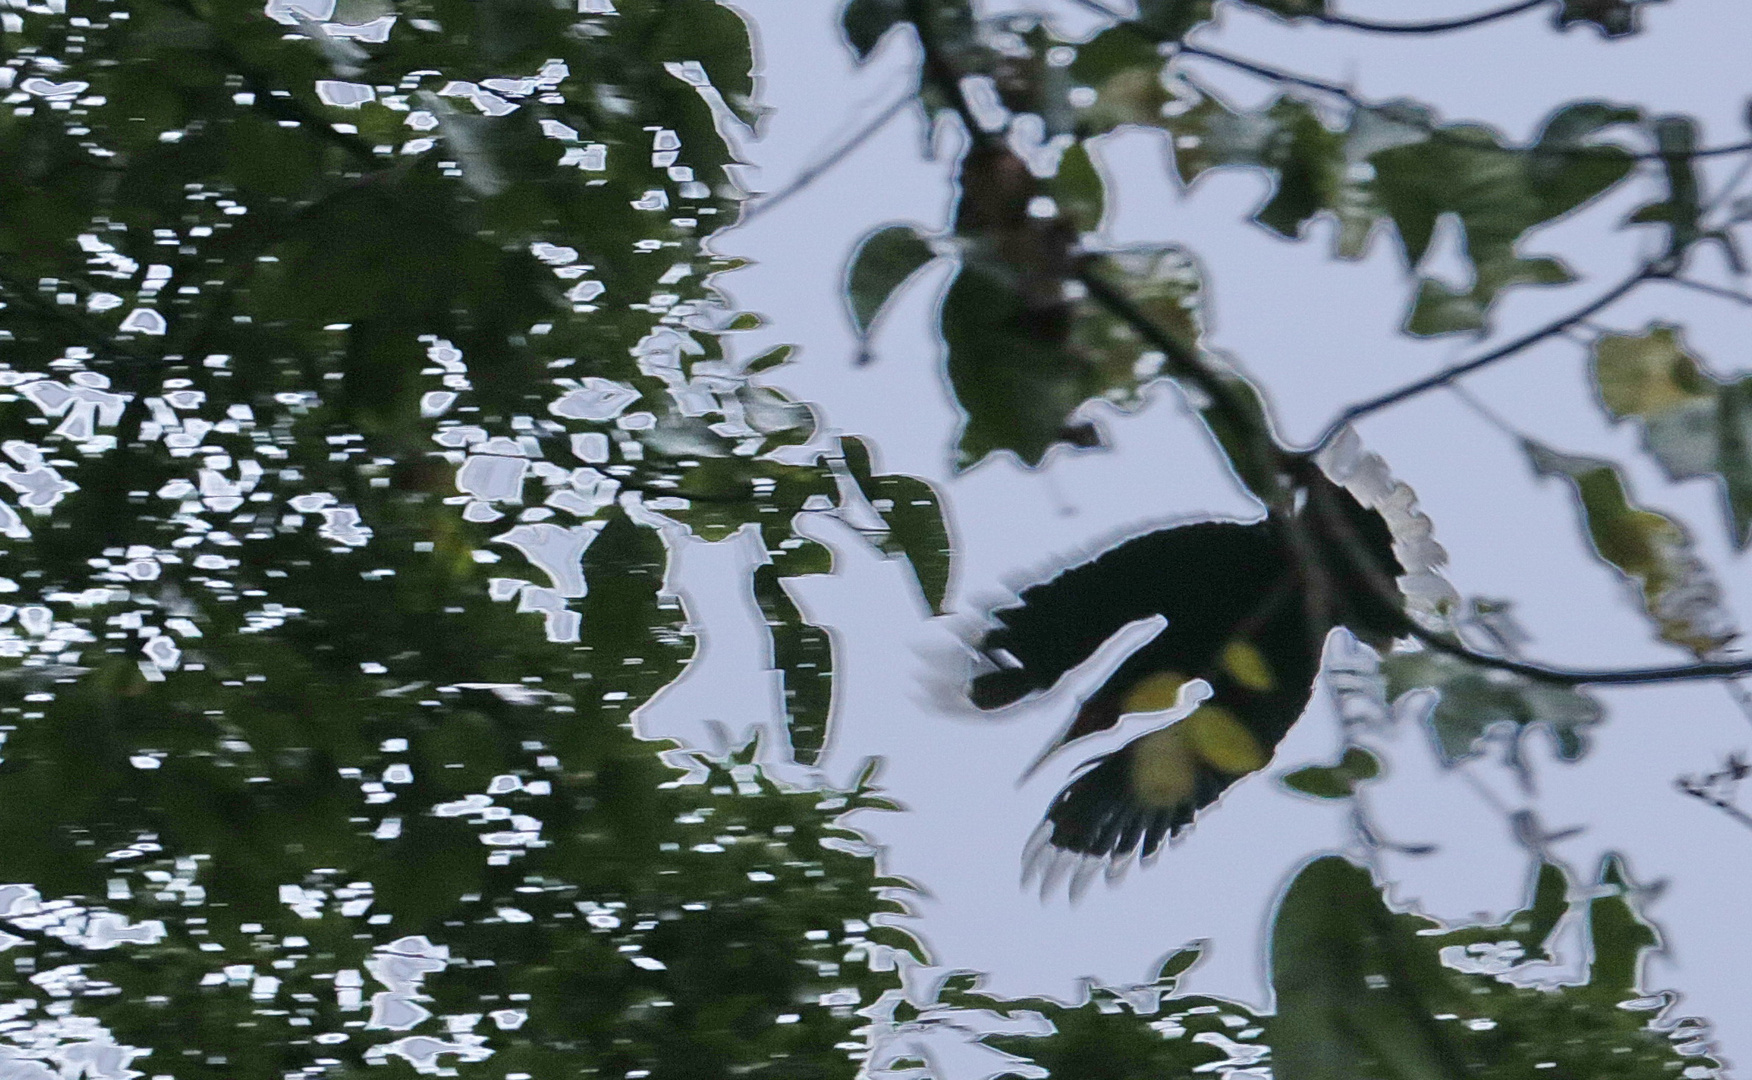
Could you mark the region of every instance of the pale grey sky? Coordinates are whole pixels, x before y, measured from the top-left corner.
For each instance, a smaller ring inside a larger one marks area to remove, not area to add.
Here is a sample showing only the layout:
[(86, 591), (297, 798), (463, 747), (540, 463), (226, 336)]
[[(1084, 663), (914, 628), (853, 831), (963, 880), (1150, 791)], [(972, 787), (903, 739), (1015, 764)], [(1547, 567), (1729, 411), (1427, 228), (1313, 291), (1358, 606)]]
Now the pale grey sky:
[[(932, 321), (952, 268), (937, 264), (914, 280), (882, 322), (874, 362), (860, 369), (840, 294), (845, 257), (861, 235), (889, 220), (943, 228), (952, 202), (953, 129), (928, 135), (908, 110), (813, 186), (714, 245), (756, 264), (720, 280), (737, 304), (769, 319), (743, 343), (749, 356), (781, 342), (800, 345), (799, 357), (767, 381), (817, 406), (827, 428), (870, 437), (882, 469), (925, 476), (945, 494), (958, 556), (949, 619), (928, 620), (902, 569), (829, 520), (810, 527), (839, 554), (837, 575), (795, 584), (804, 611), (834, 628), (838, 685), (828, 778), (843, 784), (868, 754), (885, 759), (880, 781), (909, 812), (859, 818), (890, 870), (926, 887), (915, 925), (939, 965), (987, 972), (997, 994), (1075, 997), (1084, 977), (1119, 986), (1150, 978), (1162, 956), (1195, 939), (1212, 942), (1184, 988), (1267, 1007), (1264, 935), (1278, 891), (1307, 857), (1353, 844), (1343, 807), (1292, 796), (1271, 777), (1335, 755), (1339, 729), (1323, 694), (1279, 750), (1273, 768), (1238, 785), (1156, 864), (1073, 905), (1019, 888), (1020, 849), (1069, 769), (1101, 748), (1055, 762), (1021, 789), (1016, 779), (1073, 708), (1064, 692), (992, 718), (955, 705), (958, 637), (1011, 586), (1125, 535), (1187, 517), (1253, 515), (1167, 385), (1136, 416), (1105, 416), (1110, 451), (1053, 456), (1038, 473), (998, 459), (958, 476), (949, 467), (958, 414), (946, 390)], [(1669, 885), (1649, 907), (1668, 943), (1645, 982), (1683, 995), (1673, 1015), (1707, 1016), (1729, 1061), (1752, 1061), (1752, 1027), (1743, 980), (1752, 958), (1739, 903), (1752, 879), (1752, 832), (1672, 788), (1675, 776), (1712, 770), (1725, 753), (1752, 745), (1747, 722), (1718, 685), (1678, 685), (1602, 692), (1610, 716), (1583, 762), (1563, 765), (1534, 737), (1536, 793), (1523, 795), (1503, 768), (1483, 761), (1444, 771), (1414, 717), (1379, 740), (1391, 770), (1368, 795), (1377, 824), (1395, 840), (1438, 845), (1431, 857), (1384, 856), (1395, 899), (1448, 919), (1508, 911), (1523, 901), (1530, 863), (1487, 798), (1534, 810), (1548, 827), (1586, 826), (1554, 850), (1583, 876), (1609, 851), (1623, 852), (1636, 879)], [(1401, 383), (1574, 308), (1619, 279), (1657, 243), (1652, 230), (1617, 226), (1661, 189), (1651, 175), (1527, 239), (1524, 247), (1564, 258), (1580, 279), (1566, 288), (1514, 290), (1494, 310), (1495, 338), (1415, 341), (1396, 333), (1411, 288), (1387, 234), (1357, 263), (1333, 262), (1324, 222), (1293, 244), (1245, 222), (1268, 189), (1261, 175), (1213, 174), (1186, 193), (1168, 176), (1165, 138), (1137, 131), (1108, 139), (1101, 161), (1118, 194), (1104, 231), (1111, 243), (1176, 240), (1198, 255), (1208, 279), (1213, 340), (1268, 387), (1285, 435), (1307, 441), (1346, 403)], [(1287, 26), (1228, 6), (1202, 43), (1353, 86), (1372, 99), (1404, 95), (1525, 138), (1555, 106), (1591, 97), (1696, 115), (1705, 144), (1743, 139), (1752, 8), (1737, 0), (1675, 0), (1646, 8), (1643, 37), (1608, 43), (1584, 27), (1554, 35), (1545, 10), (1452, 37), (1408, 40)], [(1587, 554), (1566, 488), (1534, 477), (1517, 445), (1450, 394), (1438, 392), (1365, 421), (1360, 434), (1418, 494), (1453, 558), (1450, 576), (1462, 594), (1513, 598), (1537, 658), (1590, 665), (1681, 661), (1652, 640), (1624, 585)], [(840, 0), (737, 0), (757, 26), (767, 121), (742, 147), (752, 189), (779, 189), (906, 90), (917, 51), (908, 35), (892, 35), (865, 68), (853, 65), (834, 27)], [(1701, 482), (1671, 485), (1639, 451), (1634, 431), (1607, 425), (1584, 380), (1582, 347), (1555, 340), (1465, 382), (1497, 413), (1560, 449), (1619, 460), (1641, 501), (1687, 520), (1739, 613), (1752, 613), (1752, 566), (1728, 548), (1715, 489)], [(745, 539), (685, 546), (676, 579), (706, 629), (700, 665), (640, 714), (643, 732), (704, 739), (702, 720), (773, 725), (777, 701), (760, 674), (752, 599), (724, 583), (758, 548)], [(1674, 320), (1719, 374), (1745, 369), (1748, 308), (1657, 286), (1615, 305), (1596, 322), (1623, 331)], [(1344, 7), (1375, 18), (1436, 17), (1478, 9), (1478, 1), (1374, 2)], [(937, 1051), (954, 1080), (985, 1075), (990, 1064), (946, 1033)], [(1257, 101), (1271, 88), (1225, 71), (1212, 79), (1239, 102)], [(1069, 2), (1029, 5), (1058, 12), (1067, 30), (1091, 22)]]

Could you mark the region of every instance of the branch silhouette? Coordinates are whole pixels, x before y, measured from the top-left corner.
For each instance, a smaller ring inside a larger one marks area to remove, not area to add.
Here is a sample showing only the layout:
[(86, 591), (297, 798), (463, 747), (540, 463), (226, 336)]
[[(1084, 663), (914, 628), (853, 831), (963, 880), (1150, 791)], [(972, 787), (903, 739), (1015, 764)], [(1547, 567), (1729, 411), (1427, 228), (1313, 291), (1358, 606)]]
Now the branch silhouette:
[(1348, 407), (1332, 420), (1308, 452), (1317, 453), (1330, 445), (1343, 429), (1356, 420), (1434, 389), (1447, 386), (1464, 376), (1517, 354), (1586, 321), (1647, 281), (1672, 278), (1671, 261), (1664, 259), (1641, 266), (1636, 272), (1584, 306), (1478, 356), (1446, 367), (1431, 375)]

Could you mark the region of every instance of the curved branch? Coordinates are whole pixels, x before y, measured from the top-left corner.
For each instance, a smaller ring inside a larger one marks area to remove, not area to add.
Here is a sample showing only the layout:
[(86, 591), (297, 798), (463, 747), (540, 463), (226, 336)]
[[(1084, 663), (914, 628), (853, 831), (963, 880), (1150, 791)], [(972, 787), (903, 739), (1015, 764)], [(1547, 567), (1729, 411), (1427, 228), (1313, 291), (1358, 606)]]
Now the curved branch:
[(909, 89), (839, 146), (800, 172), (786, 186), (746, 202), (736, 225), (744, 225), (804, 190), (859, 148), (916, 99), (916, 90)]
[[(1551, 2), (1551, 0), (1520, 0), (1505, 7), (1453, 19), (1414, 23), (1388, 23), (1333, 14), (1312, 14), (1305, 16), (1318, 23), (1371, 33), (1396, 34), (1434, 34), (1469, 28), (1511, 17)], [(1123, 18), (1120, 12), (1112, 9), (1097, 0), (1069, 0), (1075, 5), (1091, 12), (1115, 19)]]
[(1479, 666), (1513, 673), (1544, 683), (1569, 687), (1588, 685), (1643, 685), (1665, 682), (1728, 678), (1752, 672), (1752, 658), (1643, 668), (1583, 669), (1562, 668), (1481, 653), (1467, 646), (1455, 636), (1428, 629), (1404, 612), (1402, 595), (1394, 584), (1384, 579), (1378, 567), (1365, 555), (1363, 543), (1344, 518), (1316, 496), (1308, 502), (1334, 540), (1336, 549), (1359, 577), (1365, 589), (1395, 613), (1399, 631), (1435, 650)]
[[(1343, 559), (1357, 571), (1366, 589), (1395, 613), (1399, 631), (1432, 648), (1474, 664), (1557, 685), (1630, 685), (1726, 678), (1752, 673), (1752, 658), (1671, 666), (1612, 669), (1560, 668), (1478, 653), (1453, 636), (1428, 630), (1404, 612), (1402, 595), (1394, 584), (1380, 579), (1380, 570), (1365, 556), (1361, 540), (1318, 498), (1309, 500), (1331, 530)], [(1279, 448), (1267, 433), (1261, 433), (1280, 475), (1292, 477), (1317, 466), (1314, 457), (1348, 421), (1440, 386), (1513, 354), (1589, 318), (1647, 280), (1672, 276), (1677, 271), (1672, 259), (1666, 258), (1644, 265), (1635, 274), (1580, 309), (1470, 361), (1455, 365), (1416, 383), (1349, 408), (1312, 449), (1300, 452)], [(1207, 364), (1197, 351), (1158, 325), (1119, 290), (1098, 276), (1086, 260), (1076, 274), (1092, 298), (1164, 353), (1175, 370), (1211, 398), (1215, 406), (1245, 425), (1252, 419), (1222, 375)], [(948, 97), (976, 142), (992, 138), (977, 123), (959, 85), (958, 75), (937, 50), (934, 37), (922, 22), (915, 22), (924, 54), (925, 76)], [(926, 0), (907, 0), (909, 14), (920, 21), (927, 15)]]
[(1549, 3), (1551, 0), (1521, 0), (1504, 7), (1454, 19), (1415, 23), (1387, 23), (1330, 14), (1310, 16), (1313, 20), (1323, 24), (1372, 33), (1393, 34), (1438, 34), (1477, 26), (1512, 17)]
[(1586, 305), (1560, 318), (1533, 330), (1477, 357), (1447, 367), (1427, 377), (1346, 408), (1330, 423), (1316, 442), (1306, 451), (1312, 455), (1327, 447), (1343, 429), (1357, 419), (1431, 390), (1449, 385), (1464, 376), (1515, 354), (1557, 335), (1586, 320), (1615, 302), (1646, 281), (1671, 277), (1671, 267), (1667, 259), (1644, 265), (1635, 273)]
[[(1401, 108), (1369, 102), (1348, 87), (1283, 70), (1201, 46), (1176, 41), (1164, 35), (1151, 35), (1146, 28), (1138, 27), (1139, 32), (1156, 40), (1178, 45), (1176, 54), (1206, 59), (1281, 85), (1301, 87), (1337, 97), (1355, 109), (1374, 113), (1418, 127), (1432, 138), (1448, 138), (1448, 133), (1433, 124), (1407, 117)], [(1683, 154), (1660, 150), (1644, 151), (1619, 150), (1633, 161), (1669, 161), (1679, 157), (1693, 159), (1730, 155), (1752, 151), (1752, 140), (1696, 149)], [(1600, 146), (1505, 146), (1467, 141), (1463, 145), (1470, 150), (1546, 156), (1570, 156), (1597, 153)]]
[(1678, 790), (1713, 806), (1727, 814), (1731, 818), (1742, 825), (1752, 828), (1752, 817), (1735, 805), (1711, 793), (1706, 789), (1685, 778), (1675, 779), (1675, 785)]

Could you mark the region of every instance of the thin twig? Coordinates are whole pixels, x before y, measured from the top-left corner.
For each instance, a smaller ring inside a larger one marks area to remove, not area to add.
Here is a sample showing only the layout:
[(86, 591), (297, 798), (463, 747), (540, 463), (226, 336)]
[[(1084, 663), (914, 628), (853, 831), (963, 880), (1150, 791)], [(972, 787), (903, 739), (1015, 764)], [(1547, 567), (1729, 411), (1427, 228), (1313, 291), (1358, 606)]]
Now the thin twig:
[(1504, 7), (1454, 19), (1415, 23), (1387, 23), (1332, 14), (1317, 14), (1310, 16), (1316, 22), (1365, 32), (1388, 34), (1439, 34), (1486, 24), (1515, 16), (1549, 3), (1552, 0), (1522, 0)]
[[(1658, 667), (1615, 669), (1577, 669), (1559, 668), (1476, 652), (1454, 637), (1428, 630), (1404, 612), (1402, 597), (1394, 583), (1379, 580), (1380, 571), (1364, 553), (1363, 545), (1339, 514), (1325, 514), (1341, 554), (1359, 574), (1366, 588), (1392, 612), (1399, 631), (1438, 651), (1469, 662), (1556, 685), (1631, 685), (1732, 677), (1752, 672), (1752, 658)], [(1292, 477), (1316, 467), (1313, 458), (1348, 421), (1435, 388), (1556, 334), (1595, 314), (1646, 280), (1672, 275), (1671, 259), (1663, 259), (1643, 266), (1636, 274), (1581, 309), (1478, 358), (1347, 410), (1312, 449), (1300, 452), (1283, 450), (1264, 432), (1263, 439), (1279, 475)], [(1254, 421), (1223, 375), (1208, 365), (1196, 350), (1159, 326), (1119, 290), (1094, 273), (1089, 259), (1078, 268), (1077, 276), (1092, 298), (1164, 353), (1175, 371), (1200, 389), (1245, 432)], [(908, 0), (908, 11), (915, 23), (924, 55), (925, 76), (949, 99), (976, 144), (993, 138), (979, 126), (960, 88), (958, 75), (941, 54), (924, 19), (928, 17), (927, 0)]]
[(856, 132), (846, 141), (812, 165), (801, 171), (791, 182), (777, 190), (745, 204), (737, 225), (744, 225), (804, 190), (859, 148), (916, 99), (916, 90), (910, 89)]
[(1393, 610), (1398, 631), (1437, 651), (1477, 665), (1518, 674), (1537, 681), (1560, 686), (1604, 685), (1640, 685), (1676, 681), (1728, 678), (1752, 672), (1752, 658), (1657, 667), (1613, 669), (1581, 669), (1561, 668), (1477, 652), (1452, 635), (1431, 631), (1404, 613), (1399, 590), (1365, 554), (1364, 543), (1340, 514), (1332, 512), (1323, 500), (1310, 499), (1310, 504), (1322, 517), (1322, 523), (1337, 542), (1337, 551), (1356, 572), (1365, 589)]
[(1646, 264), (1632, 275), (1581, 308), (1512, 340), (1477, 357), (1445, 368), (1432, 375), (1344, 409), (1327, 427), (1307, 452), (1317, 453), (1329, 445), (1345, 427), (1362, 417), (1437, 388), (1447, 386), (1462, 377), (1511, 356), (1560, 333), (1585, 320), (1614, 303), (1647, 280), (1670, 277), (1667, 261)]
[[(1281, 85), (1296, 86), (1335, 96), (1353, 108), (1377, 114), (1421, 129), (1432, 138), (1446, 138), (1451, 134), (1432, 123), (1407, 114), (1403, 107), (1371, 103), (1347, 87), (1297, 74), (1201, 46), (1179, 42), (1177, 54), (1206, 59)], [(1676, 154), (1670, 151), (1635, 151), (1614, 147), (1632, 161), (1668, 161), (1677, 157), (1694, 159), (1729, 155), (1752, 151), (1752, 141), (1742, 141)], [(1458, 144), (1468, 149), (1540, 156), (1575, 156), (1597, 154), (1607, 146), (1508, 146), (1469, 140)], [(1139, 31), (1149, 35), (1145, 28), (1139, 27)]]
[(1118, 19), (1123, 17), (1119, 11), (1111, 9), (1096, 0), (1070, 0), (1070, 2), (1089, 11), (1111, 18)]
[(1679, 790), (1721, 810), (1734, 820), (1752, 829), (1752, 817), (1735, 805), (1716, 796), (1687, 779), (1682, 778), (1675, 781), (1675, 785)]
[(1752, 294), (1683, 277), (1676, 276), (1669, 279), (1676, 285), (1744, 305), (1752, 306)]

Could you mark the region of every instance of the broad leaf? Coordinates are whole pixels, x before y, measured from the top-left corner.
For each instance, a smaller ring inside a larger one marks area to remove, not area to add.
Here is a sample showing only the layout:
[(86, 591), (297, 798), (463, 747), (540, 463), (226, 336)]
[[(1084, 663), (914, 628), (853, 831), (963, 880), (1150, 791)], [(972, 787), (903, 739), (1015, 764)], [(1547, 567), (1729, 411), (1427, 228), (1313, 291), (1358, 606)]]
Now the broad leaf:
[(929, 483), (916, 477), (897, 474), (875, 475), (870, 450), (860, 439), (848, 435), (840, 440), (847, 467), (861, 492), (887, 526), (887, 531), (873, 540), (890, 556), (905, 558), (912, 569), (926, 603), (934, 614), (943, 614), (952, 563), (951, 545), (940, 499)]
[[(1098, 399), (1124, 409), (1141, 404), (1140, 389), (1161, 372), (1167, 358), (1126, 322), (1081, 294), (1080, 283), (1068, 288), (1062, 276), (1021, 279), (971, 254), (947, 295), (943, 318), (950, 383), (967, 418), (960, 442), (960, 461), (965, 468), (998, 450), (1010, 450), (1026, 464), (1037, 465), (1056, 442), (1087, 448), (1101, 441), (1092, 420), (1080, 414), (1087, 403)], [(1100, 261), (1097, 272), (1124, 292), (1159, 328), (1196, 348), (1199, 278), (1191, 259), (1180, 248), (1162, 247), (1113, 252)]]
[(1376, 777), (1380, 774), (1380, 762), (1373, 754), (1364, 749), (1353, 747), (1347, 749), (1336, 766), (1310, 766), (1282, 775), (1281, 782), (1294, 791), (1322, 799), (1344, 798), (1353, 795), (1358, 784)]
[(1712, 476), (1721, 488), (1731, 540), (1742, 551), (1752, 542), (1752, 375), (1729, 382), (1714, 378), (1685, 346), (1677, 327), (1657, 325), (1640, 335), (1610, 335), (1600, 338), (1593, 350), (1593, 374), (1604, 405), (1614, 420), (1635, 419), (1642, 424), (1643, 444), (1673, 480)]
[(1587, 533), (1597, 556), (1619, 571), (1637, 587), (1643, 610), (1655, 626), (1659, 639), (1686, 649), (1700, 658), (1712, 656), (1736, 636), (1722, 601), (1721, 588), (1696, 554), (1689, 534), (1679, 521), (1632, 504), (1617, 466), (1605, 460), (1562, 454), (1529, 440), (1523, 446), (1538, 473), (1566, 477), (1577, 496)]
[(770, 563), (756, 567), (753, 577), (754, 593), (771, 633), (773, 663), (781, 677), (792, 752), (797, 762), (804, 765), (815, 765), (827, 740), (831, 714), (833, 663), (831, 640), (826, 629), (808, 623), (783, 587), (779, 570)]
[(1495, 724), (1509, 724), (1519, 731), (1542, 724), (1554, 735), (1560, 756), (1572, 761), (1585, 752), (1588, 730), (1603, 719), (1603, 710), (1596, 700), (1581, 691), (1547, 684), (1514, 674), (1489, 669), (1431, 650), (1390, 654), (1380, 663), (1389, 702), (1415, 690), (1433, 690), (1439, 696), (1428, 718), (1445, 761), (1454, 762), (1476, 753), (1478, 740)]
[(1484, 328), (1488, 310), (1502, 290), (1518, 284), (1554, 284), (1571, 280), (1568, 271), (1554, 259), (1521, 255), (1517, 250), (1522, 234), (1593, 199), (1628, 175), (1633, 161), (1621, 148), (1587, 141), (1604, 128), (1637, 120), (1637, 111), (1584, 101), (1556, 112), (1531, 147), (1508, 146), (1493, 130), (1475, 125), (1438, 125), (1424, 108), (1407, 105), (1355, 110), (1342, 128), (1331, 129), (1308, 104), (1286, 97), (1259, 111), (1236, 113), (1209, 97), (1179, 115), (1158, 122), (1175, 135), (1177, 168), (1187, 184), (1211, 168), (1240, 166), (1265, 167), (1277, 180), (1274, 195), (1255, 212), (1257, 221), (1282, 235), (1299, 236), (1307, 220), (1324, 211), (1337, 218), (1336, 254), (1347, 259), (1361, 256), (1378, 221), (1390, 221), (1398, 232), (1408, 272), (1415, 273), (1428, 250), (1438, 219), (1452, 214), (1460, 226), (1474, 281), (1461, 289), (1422, 277), (1405, 328), (1419, 336)]
[(865, 237), (852, 254), (847, 270), (846, 293), (854, 328), (861, 340), (868, 338), (875, 321), (895, 291), (936, 256), (927, 241), (913, 226), (893, 225), (881, 228)]
[(1610, 38), (1627, 36), (1639, 32), (1642, 7), (1661, 0), (1563, 0), (1555, 21), (1560, 30), (1581, 22), (1592, 25), (1604, 36)]
[(906, 7), (904, 0), (849, 0), (841, 14), (841, 27), (859, 62), (865, 61), (882, 37), (895, 25), (905, 20)]

